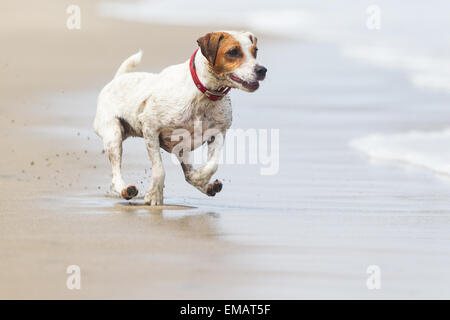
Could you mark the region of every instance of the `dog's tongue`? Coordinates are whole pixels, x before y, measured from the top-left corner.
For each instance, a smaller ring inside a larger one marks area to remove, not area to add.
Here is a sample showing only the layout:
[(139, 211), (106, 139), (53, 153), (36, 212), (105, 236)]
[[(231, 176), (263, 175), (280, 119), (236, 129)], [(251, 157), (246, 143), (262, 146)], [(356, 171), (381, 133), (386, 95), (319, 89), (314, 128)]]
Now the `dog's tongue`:
[(239, 83), (244, 83), (244, 81), (236, 76), (232, 74), (231, 76), (230, 74), (230, 78), (235, 81)]
[(239, 83), (246, 88), (252, 91), (254, 91), (259, 88), (259, 82), (257, 81), (247, 82), (233, 75), (231, 75), (230, 78)]
[(244, 82), (243, 85), (244, 86), (250, 90), (254, 91), (255, 90), (259, 88), (259, 83), (258, 81), (254, 81), (249, 83), (248, 82)]

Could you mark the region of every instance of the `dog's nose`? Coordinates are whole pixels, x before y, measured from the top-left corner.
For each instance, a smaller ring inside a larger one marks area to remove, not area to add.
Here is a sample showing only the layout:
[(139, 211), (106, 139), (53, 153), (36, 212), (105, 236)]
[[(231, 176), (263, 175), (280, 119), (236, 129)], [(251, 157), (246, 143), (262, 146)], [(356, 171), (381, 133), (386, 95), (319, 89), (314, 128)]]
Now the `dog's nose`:
[(264, 66), (258, 65), (255, 68), (255, 72), (257, 76), (258, 81), (259, 80), (263, 80), (265, 78), (267, 70)]

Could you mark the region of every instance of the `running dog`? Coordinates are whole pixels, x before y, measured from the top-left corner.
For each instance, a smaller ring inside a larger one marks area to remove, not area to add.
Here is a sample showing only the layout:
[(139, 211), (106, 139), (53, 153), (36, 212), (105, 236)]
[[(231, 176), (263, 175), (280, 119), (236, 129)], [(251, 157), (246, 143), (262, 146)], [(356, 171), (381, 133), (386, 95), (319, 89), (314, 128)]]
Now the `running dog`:
[[(94, 126), (95, 132), (103, 139), (104, 147), (112, 166), (112, 189), (128, 200), (136, 196), (138, 192), (136, 187), (125, 183), (121, 175), (122, 142), (129, 137), (143, 137), (152, 165), (152, 181), (151, 186), (144, 199), (146, 204), (154, 206), (163, 204), (163, 193), (165, 173), (160, 152), (160, 148), (176, 155), (180, 161), (186, 181), (208, 196), (213, 196), (222, 190), (222, 183), (217, 180), (210, 182), (212, 176), (217, 170), (226, 132), (232, 121), (232, 111), (230, 98), (226, 95), (232, 87), (249, 92), (255, 92), (259, 87), (259, 82), (265, 79), (267, 69), (257, 62), (257, 38), (250, 32), (225, 31), (208, 33), (197, 40), (199, 47), (189, 60), (181, 64), (169, 66), (159, 73), (132, 72), (141, 61), (142, 51), (131, 56), (122, 63), (115, 75), (114, 79), (103, 88), (99, 96)], [(208, 159), (204, 165), (197, 169), (193, 168), (189, 158), (189, 153), (206, 142), (208, 143)], [(178, 135), (176, 130), (184, 130), (183, 140), (173, 138)], [(196, 127), (200, 127), (200, 137), (195, 136)]]

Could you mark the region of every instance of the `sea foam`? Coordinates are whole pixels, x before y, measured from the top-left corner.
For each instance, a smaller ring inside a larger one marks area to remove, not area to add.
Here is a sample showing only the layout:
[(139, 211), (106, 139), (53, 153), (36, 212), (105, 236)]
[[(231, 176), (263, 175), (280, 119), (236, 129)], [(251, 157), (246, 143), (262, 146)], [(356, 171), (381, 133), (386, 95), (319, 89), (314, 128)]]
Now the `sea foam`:
[(412, 131), (404, 133), (390, 134), (375, 134), (352, 140), (350, 146), (374, 158), (405, 163), (426, 168), (435, 172), (443, 174), (450, 175), (450, 127), (444, 130), (428, 132), (422, 131)]

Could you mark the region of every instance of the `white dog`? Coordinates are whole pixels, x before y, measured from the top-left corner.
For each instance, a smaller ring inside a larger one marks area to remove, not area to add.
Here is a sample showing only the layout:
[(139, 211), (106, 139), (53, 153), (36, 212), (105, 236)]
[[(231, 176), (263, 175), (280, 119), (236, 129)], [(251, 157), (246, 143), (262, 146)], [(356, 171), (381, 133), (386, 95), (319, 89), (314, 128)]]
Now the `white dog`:
[[(113, 80), (103, 88), (99, 96), (94, 128), (96, 132), (103, 140), (104, 146), (112, 166), (112, 189), (128, 200), (136, 196), (139, 192), (135, 186), (125, 184), (121, 174), (122, 146), (123, 141), (130, 136), (143, 137), (152, 163), (152, 181), (150, 189), (145, 196), (145, 203), (151, 205), (162, 205), (165, 174), (160, 153), (160, 148), (175, 154), (180, 161), (186, 180), (202, 192), (212, 197), (222, 190), (222, 185), (217, 179), (210, 184), (210, 179), (217, 169), (226, 131), (230, 127), (232, 119), (231, 102), (227, 94), (231, 88), (238, 88), (250, 92), (258, 90), (259, 82), (265, 78), (267, 69), (257, 63), (257, 38), (250, 32), (214, 32), (205, 35), (197, 40), (200, 49), (195, 52), (191, 59), (181, 64), (168, 67), (158, 74), (139, 72), (131, 72), (141, 60), (142, 51), (125, 60), (119, 68)], [(201, 167), (194, 170), (189, 160), (189, 152), (208, 141), (208, 161)], [(183, 141), (173, 138), (181, 136), (175, 132), (181, 129), (189, 134), (183, 134)], [(200, 137), (195, 136), (196, 132), (200, 127)]]

